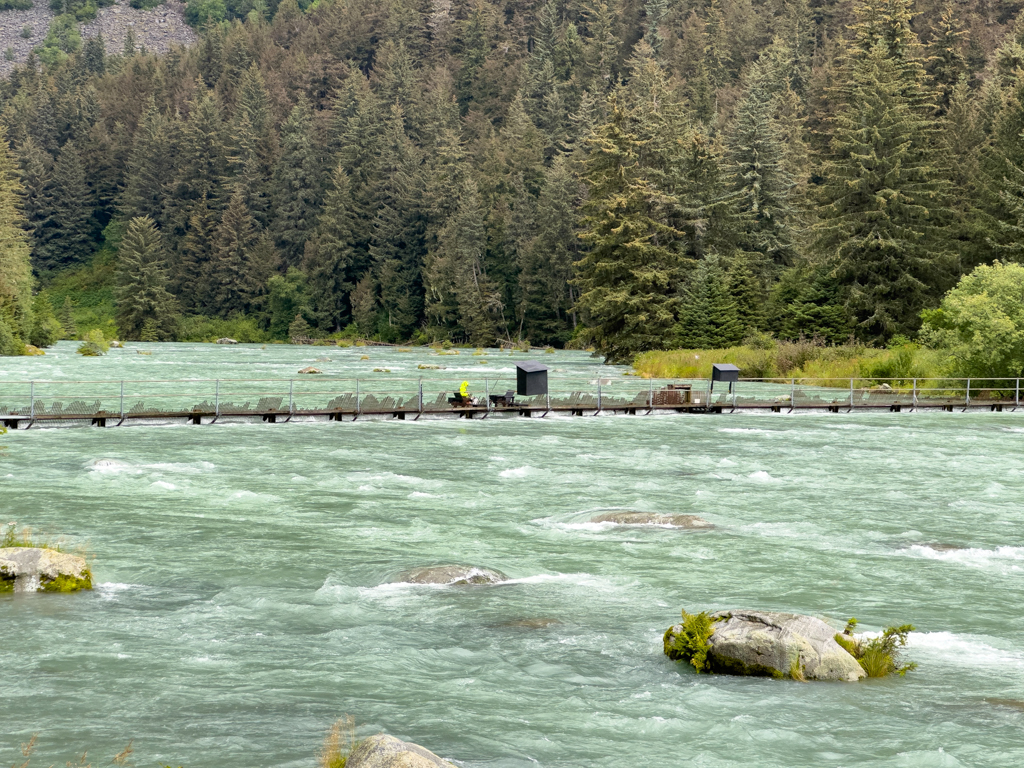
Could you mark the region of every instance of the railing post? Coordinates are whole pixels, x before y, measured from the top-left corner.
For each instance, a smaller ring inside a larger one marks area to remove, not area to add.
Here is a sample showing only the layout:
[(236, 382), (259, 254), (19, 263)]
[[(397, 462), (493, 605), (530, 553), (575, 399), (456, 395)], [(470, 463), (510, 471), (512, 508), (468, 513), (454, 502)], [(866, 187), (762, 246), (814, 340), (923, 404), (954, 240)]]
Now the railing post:
[(737, 396), (738, 382), (736, 382), (734, 387), (732, 382), (729, 387), (732, 388), (733, 399), (732, 406), (733, 413), (736, 409), (737, 401)]
[(293, 415), (293, 407), (294, 385), (294, 380), (289, 379), (289, 385), (290, 383), (289, 392), (289, 416)]
[(795, 407), (795, 378), (791, 378), (791, 406), (790, 413), (792, 413)]
[(649, 392), (648, 409), (649, 413), (653, 411), (653, 378), (649, 378)]
[(967, 382), (965, 398), (965, 408), (969, 407), (970, 401), (970, 387), (971, 379), (968, 377)]
[(120, 404), (119, 408), (120, 412), (120, 418), (123, 423), (124, 417), (124, 382), (125, 381), (121, 380), (120, 385)]
[(851, 376), (850, 381), (850, 411), (852, 412), (854, 406), (854, 380)]
[(34, 395), (34, 380), (30, 384), (30, 421), (34, 421), (35, 400)]
[(598, 381), (597, 402), (597, 414), (596, 415), (600, 413), (602, 409), (602, 392), (600, 380)]
[(422, 415), (423, 409), (423, 390), (422, 377), (420, 377), (418, 384), (418, 413)]
[(489, 378), (485, 377), (485, 404), (488, 412), (492, 411), (492, 404), (489, 395)]
[(356, 414), (357, 416), (361, 414), (360, 401), (359, 380), (360, 379), (356, 378)]
[(917, 404), (917, 389), (916, 385), (917, 379), (914, 377), (912, 387), (913, 387), (912, 392), (912, 408), (916, 410)]
[(220, 384), (219, 380), (215, 380), (215, 418), (219, 418), (219, 394)]
[(1020, 378), (1016, 379), (1015, 398), (1015, 408), (1019, 406)]

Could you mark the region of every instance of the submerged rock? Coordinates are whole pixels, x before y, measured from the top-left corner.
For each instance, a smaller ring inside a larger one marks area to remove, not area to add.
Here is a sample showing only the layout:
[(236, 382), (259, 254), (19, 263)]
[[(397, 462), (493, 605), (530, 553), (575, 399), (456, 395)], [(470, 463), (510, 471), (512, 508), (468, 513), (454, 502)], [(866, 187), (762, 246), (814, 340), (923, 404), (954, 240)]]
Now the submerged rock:
[(413, 569), (401, 572), (392, 579), (391, 583), (458, 585), (495, 584), (509, 580), (507, 575), (495, 570), (470, 566), (456, 565), (443, 565)]
[[(740, 675), (783, 677), (812, 680), (857, 681), (867, 675), (854, 657), (835, 641), (836, 629), (816, 618), (790, 613), (758, 611), (723, 611), (711, 614), (713, 622), (707, 657), (707, 667), (712, 672)], [(665, 653), (677, 660), (685, 657), (672, 648), (674, 639), (682, 633), (683, 625), (674, 625), (665, 634)]]
[(630, 511), (602, 513), (591, 518), (592, 523), (603, 523), (608, 522), (623, 525), (656, 525), (692, 529), (707, 529), (714, 528), (713, 524), (698, 516), (685, 514), (664, 514)]
[(0, 592), (72, 592), (84, 589), (92, 589), (92, 577), (84, 558), (46, 548), (27, 547), (0, 548)]
[(453, 764), (443, 759), (421, 746), (413, 743), (403, 741), (385, 734), (377, 734), (359, 742), (348, 756), (345, 764), (347, 768), (456, 768)]
[(29, 344), (24, 344), (24, 355), (29, 356), (44, 356), (45, 352), (41, 349), (33, 345)]
[(301, 374), (322, 374), (321, 370), (311, 366), (299, 370), (298, 373)]
[(235, 340), (227, 337), (222, 337), (224, 338), (217, 339), (215, 343), (220, 344), (230, 345), (239, 343)]

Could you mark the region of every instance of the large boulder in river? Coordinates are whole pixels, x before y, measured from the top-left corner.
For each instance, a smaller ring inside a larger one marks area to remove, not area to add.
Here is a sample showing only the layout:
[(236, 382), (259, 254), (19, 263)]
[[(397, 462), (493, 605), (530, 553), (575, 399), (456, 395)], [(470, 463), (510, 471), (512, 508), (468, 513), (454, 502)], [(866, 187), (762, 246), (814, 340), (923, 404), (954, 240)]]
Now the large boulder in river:
[(215, 343), (225, 345), (233, 345), (238, 343), (237, 340), (227, 337), (222, 337), (224, 338), (217, 339)]
[(441, 758), (423, 747), (413, 743), (403, 741), (385, 734), (377, 734), (359, 742), (348, 756), (345, 764), (346, 768), (456, 768), (453, 764)]
[(390, 582), (395, 583), (427, 584), (436, 585), (466, 585), (495, 584), (509, 580), (507, 575), (495, 570), (471, 566), (457, 565), (442, 565), (412, 569), (398, 573)]
[(92, 589), (92, 577), (84, 558), (46, 548), (27, 547), (0, 548), (0, 592), (71, 592), (83, 589)]
[[(867, 676), (858, 661), (835, 640), (836, 630), (820, 619), (791, 613), (756, 611), (724, 611), (711, 614), (712, 633), (708, 641), (707, 664), (708, 671), (727, 674), (782, 677), (811, 680), (856, 681)], [(674, 625), (665, 634), (665, 653), (674, 659), (685, 658), (674, 641), (683, 632), (683, 625)]]
[(714, 528), (713, 524), (695, 515), (683, 514), (665, 514), (631, 511), (619, 511), (599, 514), (591, 518), (592, 523), (613, 523), (621, 525), (645, 525), (664, 526), (691, 529), (707, 529)]

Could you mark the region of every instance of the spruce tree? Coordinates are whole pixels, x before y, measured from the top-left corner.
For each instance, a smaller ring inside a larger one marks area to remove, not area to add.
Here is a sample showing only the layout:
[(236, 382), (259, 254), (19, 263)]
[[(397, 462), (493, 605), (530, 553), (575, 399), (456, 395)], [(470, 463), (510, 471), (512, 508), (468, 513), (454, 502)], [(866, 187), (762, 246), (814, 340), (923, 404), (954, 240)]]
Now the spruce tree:
[(66, 295), (60, 312), (59, 321), (64, 333), (61, 338), (66, 339), (77, 339), (78, 335), (77, 327), (74, 319), (72, 302), (70, 297)]
[(18, 177), (18, 167), (5, 136), (0, 131), (0, 320), (9, 331), (9, 337), (4, 354), (18, 354), (21, 350), (21, 345), (31, 337), (33, 326), (32, 300), (33, 280), (30, 262), (30, 249), (21, 214), (23, 189)]
[(140, 340), (145, 328), (149, 337), (162, 341), (173, 339), (177, 316), (176, 299), (166, 290), (166, 254), (161, 236), (153, 220), (147, 217), (137, 217), (130, 221), (118, 251), (117, 282), (115, 291), (116, 321), (121, 339)]
[(52, 305), (47, 297), (42, 294), (37, 294), (33, 303), (33, 328), (28, 342), (37, 347), (49, 347), (62, 337), (64, 330), (54, 314)]
[(738, 315), (736, 303), (730, 293), (726, 275), (717, 256), (709, 256), (698, 264), (691, 274), (682, 293), (679, 321), (674, 334), (675, 341), (680, 347), (688, 349), (720, 349), (735, 345), (743, 338), (745, 330)]
[(234, 313), (244, 312), (248, 303), (242, 285), (243, 276), (250, 252), (256, 245), (258, 238), (255, 222), (246, 209), (241, 192), (236, 191), (228, 205), (213, 240), (210, 260), (205, 275), (210, 294), (209, 304), (217, 314), (226, 317)]
[(120, 213), (125, 220), (149, 216), (155, 223), (161, 221), (163, 216), (164, 185), (172, 176), (172, 161), (169, 148), (170, 136), (167, 122), (151, 98), (134, 138), (134, 142), (125, 175), (125, 186), (120, 199)]
[(282, 129), (282, 148), (281, 155), (275, 166), (273, 182), (273, 197), (275, 212), (273, 228), (280, 251), (288, 264), (297, 265), (303, 254), (305, 242), (316, 226), (317, 212), (322, 197), (320, 168), (318, 154), (313, 142), (312, 113), (308, 102), (303, 99), (292, 109)]
[(20, 169), (20, 178), (24, 191), (23, 217), (31, 237), (33, 252), (33, 263), (39, 268), (39, 230), (50, 217), (50, 206), (52, 202), (49, 193), (52, 179), (53, 161), (49, 154), (42, 149), (34, 139), (27, 137), (21, 144), (18, 150), (18, 158)]
[(729, 156), (735, 172), (734, 190), (738, 195), (737, 205), (743, 220), (739, 246), (745, 251), (758, 254), (771, 264), (780, 266), (794, 263), (795, 253), (792, 226), (796, 213), (790, 198), (795, 184), (786, 167), (786, 148), (774, 117), (778, 99), (771, 91), (771, 84), (760, 64), (755, 64), (750, 75), (748, 89), (739, 106), (729, 139)]
[(91, 254), (93, 248), (91, 215), (92, 211), (91, 196), (87, 187), (82, 160), (73, 142), (68, 141), (61, 150), (53, 171), (52, 181), (47, 190), (46, 219), (41, 222), (35, 231), (37, 242), (37, 267), (41, 269), (55, 269), (81, 263)]
[(850, 82), (843, 91), (844, 107), (835, 119), (831, 162), (826, 166), (814, 250), (834, 263), (837, 275), (848, 292), (848, 308), (856, 320), (856, 335), (866, 341), (885, 340), (895, 334), (912, 335), (920, 324), (920, 312), (937, 301), (949, 279), (951, 262), (939, 234), (949, 215), (944, 206), (942, 179), (930, 153), (931, 130), (919, 102), (921, 86), (914, 78), (919, 70), (894, 55), (905, 47), (890, 48), (884, 38), (890, 31), (887, 27), (877, 34), (878, 41), (868, 53), (856, 57), (850, 69)]
[(246, 311), (252, 313), (262, 319), (267, 319), (268, 311), (268, 282), (278, 272), (281, 261), (280, 255), (274, 246), (273, 237), (265, 232), (259, 236), (256, 243), (247, 253), (247, 259), (241, 279), (241, 292), (246, 304)]
[(353, 287), (351, 270), (353, 265), (352, 233), (355, 216), (350, 194), (348, 175), (340, 164), (332, 174), (331, 187), (326, 195), (315, 237), (307, 243), (303, 266), (307, 274), (311, 309), (318, 328), (329, 332), (341, 329), (350, 316), (348, 295)]

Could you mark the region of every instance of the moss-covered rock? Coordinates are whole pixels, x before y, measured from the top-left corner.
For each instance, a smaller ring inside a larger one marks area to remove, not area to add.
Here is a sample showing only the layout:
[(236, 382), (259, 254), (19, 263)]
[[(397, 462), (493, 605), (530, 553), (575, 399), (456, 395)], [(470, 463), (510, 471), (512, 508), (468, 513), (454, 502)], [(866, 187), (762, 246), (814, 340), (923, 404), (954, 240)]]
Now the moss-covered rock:
[(0, 547), (0, 592), (71, 592), (92, 588), (92, 576), (84, 558), (44, 547)]
[(403, 741), (385, 734), (379, 734), (363, 740), (356, 745), (348, 756), (344, 768), (456, 768), (453, 764), (441, 758), (423, 747), (413, 743)]
[(691, 659), (699, 654), (701, 664), (697, 668), (717, 673), (753, 676), (788, 677), (801, 680), (855, 681), (865, 677), (865, 672), (855, 658), (835, 640), (836, 630), (819, 619), (790, 613), (755, 611), (724, 611), (707, 615), (707, 633), (698, 633), (694, 622), (687, 622), (688, 615), (684, 613), (684, 623), (672, 626), (664, 636), (665, 652), (671, 658), (692, 663)]

